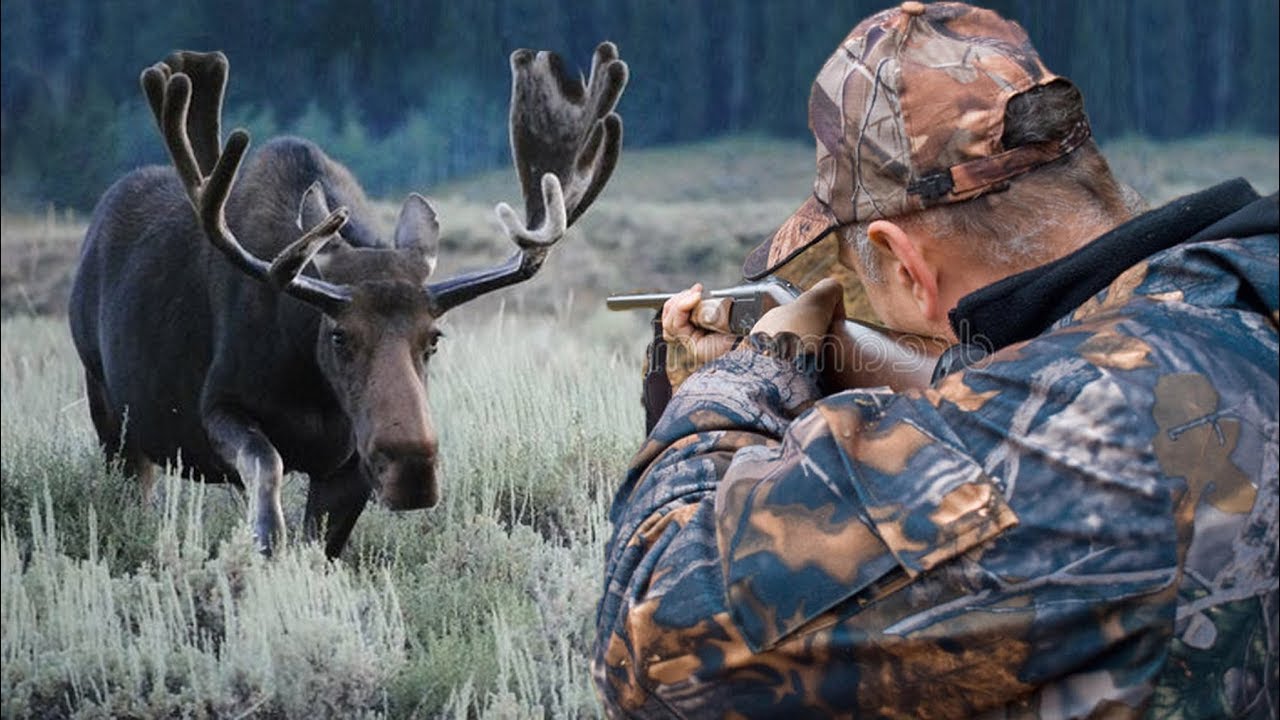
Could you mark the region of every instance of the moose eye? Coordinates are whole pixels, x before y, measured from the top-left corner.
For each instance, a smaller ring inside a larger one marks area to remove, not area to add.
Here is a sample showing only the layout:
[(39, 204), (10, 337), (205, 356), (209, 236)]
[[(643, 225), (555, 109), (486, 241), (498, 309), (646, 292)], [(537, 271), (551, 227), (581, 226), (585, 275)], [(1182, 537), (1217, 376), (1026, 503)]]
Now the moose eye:
[(434, 331), (428, 336), (424, 353), (425, 358), (433, 355), (437, 352), (439, 341), (444, 336), (443, 332), (437, 330)]
[(336, 349), (345, 349), (349, 342), (347, 334), (343, 330), (335, 329), (329, 332), (329, 335), (331, 343)]

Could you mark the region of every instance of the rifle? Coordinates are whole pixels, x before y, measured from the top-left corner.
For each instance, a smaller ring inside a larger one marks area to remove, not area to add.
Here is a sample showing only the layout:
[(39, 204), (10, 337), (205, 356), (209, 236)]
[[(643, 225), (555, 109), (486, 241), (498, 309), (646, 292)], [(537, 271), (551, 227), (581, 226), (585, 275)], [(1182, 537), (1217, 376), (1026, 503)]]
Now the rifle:
[[(888, 386), (896, 391), (929, 386), (933, 369), (947, 344), (944, 340), (897, 331), (863, 321), (847, 320), (840, 331), (832, 334), (819, 359), (820, 367), (828, 387), (834, 389)], [(760, 317), (769, 310), (792, 301), (802, 292), (799, 288), (779, 278), (769, 277), (759, 282), (709, 291), (692, 314), (691, 323), (705, 330), (746, 336)], [(660, 309), (674, 293), (616, 294), (607, 298), (606, 304), (609, 310)]]
[[(792, 301), (801, 293), (800, 289), (785, 280), (770, 277), (762, 282), (708, 291), (694, 312), (692, 323), (701, 328), (736, 335), (747, 335), (758, 319), (769, 310)], [(608, 310), (619, 311), (637, 309), (661, 309), (665, 303), (675, 293), (616, 294), (605, 299)]]

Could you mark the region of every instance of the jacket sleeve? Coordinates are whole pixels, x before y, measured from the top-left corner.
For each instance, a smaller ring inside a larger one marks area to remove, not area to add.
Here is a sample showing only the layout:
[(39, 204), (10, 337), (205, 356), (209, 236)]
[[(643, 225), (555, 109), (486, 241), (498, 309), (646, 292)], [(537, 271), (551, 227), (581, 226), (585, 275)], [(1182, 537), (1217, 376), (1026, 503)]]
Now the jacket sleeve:
[[(865, 390), (821, 400), (814, 373), (801, 362), (780, 361), (749, 349), (733, 352), (691, 376), (676, 394), (652, 436), (637, 455), (611, 510), (615, 533), (607, 549), (606, 592), (599, 609), (594, 671), (597, 683), (611, 712), (636, 717), (699, 714), (711, 708), (734, 708), (752, 715), (755, 702), (783, 695), (778, 679), (797, 672), (816, 678), (824, 665), (785, 641), (850, 598), (890, 592), (910, 578), (992, 536), (1016, 520), (975, 462), (916, 423), (880, 423), (897, 396)], [(911, 502), (898, 502), (901, 477), (913, 477), (922, 489)], [(874, 455), (879, 462), (852, 472), (849, 452)], [(813, 695), (793, 686), (791, 698), (807, 711), (816, 709)]]
[(791, 362), (777, 359), (743, 348), (710, 363), (681, 384), (651, 435), (633, 460), (609, 513), (615, 529), (606, 549), (606, 587), (597, 613), (597, 641), (593, 671), (608, 708), (633, 716), (669, 717), (671, 709), (649, 691), (648, 668), (637, 668), (632, 657), (632, 625), (638, 608), (656, 596), (683, 597), (682, 603), (663, 606), (696, 622), (724, 613), (713, 515), (715, 491), (736, 453), (746, 447), (765, 452), (775, 449), (792, 420), (819, 397), (815, 372)]

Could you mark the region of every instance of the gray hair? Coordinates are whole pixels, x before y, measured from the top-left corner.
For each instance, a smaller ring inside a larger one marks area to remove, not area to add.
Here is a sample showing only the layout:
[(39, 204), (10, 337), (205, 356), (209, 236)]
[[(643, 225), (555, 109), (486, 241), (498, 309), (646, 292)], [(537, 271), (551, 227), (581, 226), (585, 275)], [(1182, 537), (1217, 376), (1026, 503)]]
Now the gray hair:
[(841, 241), (854, 249), (858, 257), (863, 281), (871, 284), (878, 285), (882, 284), (884, 280), (879, 264), (875, 249), (870, 240), (868, 231), (869, 223), (854, 223), (838, 227)]

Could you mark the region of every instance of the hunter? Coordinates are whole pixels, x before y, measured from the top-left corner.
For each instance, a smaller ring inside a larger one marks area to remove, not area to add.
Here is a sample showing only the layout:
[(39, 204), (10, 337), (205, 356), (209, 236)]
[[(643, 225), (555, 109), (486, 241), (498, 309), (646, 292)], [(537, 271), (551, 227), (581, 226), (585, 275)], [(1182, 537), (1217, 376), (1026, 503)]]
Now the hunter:
[(818, 73), (807, 108), (818, 155), (812, 197), (745, 261), (747, 279), (770, 275), (832, 232), (839, 238), (839, 263), (855, 274), (883, 325), (951, 343), (925, 388), (833, 387), (820, 367), (824, 342), (844, 316), (839, 283), (824, 279), (795, 301), (765, 314), (742, 344), (692, 325), (699, 286), (669, 300), (662, 315), (664, 337), (707, 362), (682, 382), (636, 456), (614, 499), (592, 674), (609, 714), (619, 717), (901, 717), (906, 718), (1277, 717), (1277, 577), (1278, 211), (1276, 194), (1263, 198), (1241, 179), (1138, 213), (1093, 139), (1079, 89), (1045, 67), (1022, 28), (992, 12), (958, 3), (906, 2), (857, 24)]

